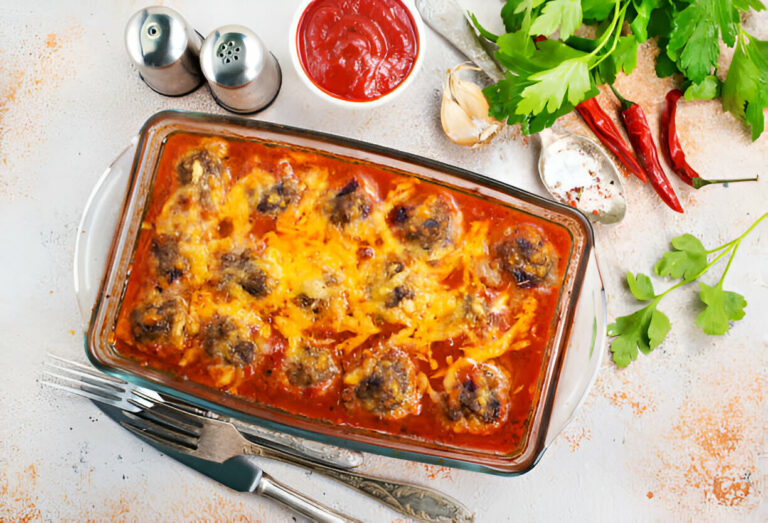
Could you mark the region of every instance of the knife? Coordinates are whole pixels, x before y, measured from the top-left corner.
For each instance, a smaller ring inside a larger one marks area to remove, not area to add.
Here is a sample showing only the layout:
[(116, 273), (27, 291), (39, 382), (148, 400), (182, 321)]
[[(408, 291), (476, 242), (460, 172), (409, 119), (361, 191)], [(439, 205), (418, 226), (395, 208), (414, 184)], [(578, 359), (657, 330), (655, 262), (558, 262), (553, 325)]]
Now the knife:
[[(242, 492), (249, 492), (269, 498), (281, 504), (290, 510), (314, 521), (322, 523), (360, 523), (359, 521), (336, 511), (319, 503), (289, 487), (277, 481), (262, 470), (251, 456), (236, 456), (222, 463), (208, 461), (178, 452), (148, 440), (142, 440), (174, 459), (235, 491)], [(118, 423), (127, 419), (121, 410), (94, 401), (98, 408), (114, 421)]]

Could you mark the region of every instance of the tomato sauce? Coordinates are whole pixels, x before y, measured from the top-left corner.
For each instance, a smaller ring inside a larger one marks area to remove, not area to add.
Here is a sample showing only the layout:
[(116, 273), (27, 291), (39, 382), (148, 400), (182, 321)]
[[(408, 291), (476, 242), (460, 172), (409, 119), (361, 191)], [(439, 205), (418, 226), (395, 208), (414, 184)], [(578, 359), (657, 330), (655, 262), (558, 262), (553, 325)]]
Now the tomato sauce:
[(337, 98), (356, 102), (375, 100), (391, 92), (404, 81), (413, 69), (419, 50), (419, 40), (413, 17), (399, 0), (314, 0), (305, 10), (298, 25), (297, 44), (300, 62), (307, 75), (320, 89)]
[[(499, 429), (489, 434), (456, 433), (443, 423), (444, 415), (441, 405), (433, 401), (425, 394), (420, 401), (420, 413), (399, 419), (380, 419), (369, 412), (348, 408), (342, 399), (344, 386), (338, 379), (323, 395), (287, 388), (279, 376), (287, 340), (274, 328), (262, 358), (238, 370), (239, 380), (235, 394), (261, 405), (273, 407), (333, 425), (359, 427), (425, 441), (507, 454), (519, 449), (525, 440), (531, 415), (540, 395), (540, 381), (546, 365), (545, 351), (552, 332), (559, 299), (559, 286), (517, 290), (510, 280), (505, 287), (494, 292), (508, 292), (513, 300), (523, 293), (534, 293), (539, 306), (535, 322), (528, 335), (531, 344), (523, 350), (511, 350), (499, 357), (497, 362), (508, 374), (517, 391), (510, 399), (508, 419)], [(118, 352), (152, 368), (171, 372), (183, 379), (215, 388), (215, 376), (210, 370), (217, 363), (199, 347), (199, 340), (192, 338), (184, 341), (184, 351), (197, 351), (197, 356), (182, 365), (183, 351), (159, 344), (138, 343), (131, 334), (130, 314), (146, 291), (157, 284), (152, 278), (150, 245), (154, 236), (152, 224), (160, 214), (169, 196), (178, 186), (174, 168), (181, 157), (200, 143), (201, 136), (181, 133), (169, 138), (159, 160), (153, 193), (147, 207), (144, 227), (140, 234), (134, 262), (113, 339)], [(279, 171), (279, 164), (288, 158), (298, 170), (304, 164), (327, 168), (343, 184), (351, 170), (374, 181), (382, 199), (406, 175), (373, 165), (309, 152), (298, 153), (284, 146), (237, 140), (229, 142), (227, 157), (227, 176), (232, 184), (256, 167), (271, 172)], [(480, 220), (490, 220), (491, 230), (503, 230), (515, 224), (532, 224), (544, 231), (559, 255), (556, 271), (561, 282), (570, 255), (571, 235), (562, 227), (508, 207), (487, 201), (473, 195), (451, 190), (426, 182), (420, 182), (419, 191), (450, 194), (461, 211), (465, 225)], [(460, 337), (434, 343), (431, 348), (434, 360), (458, 359), (466, 339)], [(427, 361), (416, 360), (417, 370), (425, 374), (434, 388), (440, 388), (442, 377), (437, 377)], [(400, 327), (391, 324), (363, 344), (362, 349), (371, 348)], [(341, 371), (358, 366), (361, 350), (341, 355)], [(328, 330), (314, 335), (342, 341), (351, 335), (347, 332)], [(254, 237), (272, 229), (267, 218), (259, 218), (254, 226)], [(457, 274), (450, 273), (444, 283), (450, 287)]]

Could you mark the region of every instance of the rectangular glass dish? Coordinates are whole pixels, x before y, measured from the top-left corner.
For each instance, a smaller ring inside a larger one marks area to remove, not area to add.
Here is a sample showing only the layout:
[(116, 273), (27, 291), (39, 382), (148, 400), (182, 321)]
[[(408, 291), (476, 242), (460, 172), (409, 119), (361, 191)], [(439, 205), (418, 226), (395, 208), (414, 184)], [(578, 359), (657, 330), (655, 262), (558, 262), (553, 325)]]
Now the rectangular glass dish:
[(291, 434), (381, 454), (513, 475), (532, 468), (544, 447), (561, 368), (572, 331), (572, 321), (593, 246), (591, 225), (576, 211), (456, 167), (348, 139), (244, 119), (168, 111), (151, 117), (140, 132), (127, 193), (86, 337), (89, 358), (99, 369), (205, 408)]

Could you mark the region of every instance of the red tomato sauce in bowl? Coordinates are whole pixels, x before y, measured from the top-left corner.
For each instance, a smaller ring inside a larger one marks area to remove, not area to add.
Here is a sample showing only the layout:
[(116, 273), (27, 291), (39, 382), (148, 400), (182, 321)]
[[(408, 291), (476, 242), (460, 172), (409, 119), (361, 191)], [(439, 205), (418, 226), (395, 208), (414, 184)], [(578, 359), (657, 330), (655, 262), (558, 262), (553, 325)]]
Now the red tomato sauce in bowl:
[(413, 70), (419, 51), (419, 37), (413, 17), (400, 0), (315, 0), (309, 4), (303, 13), (299, 22), (296, 35), (299, 60), (306, 75), (317, 87), (334, 97), (355, 102), (362, 102), (376, 100), (395, 90)]

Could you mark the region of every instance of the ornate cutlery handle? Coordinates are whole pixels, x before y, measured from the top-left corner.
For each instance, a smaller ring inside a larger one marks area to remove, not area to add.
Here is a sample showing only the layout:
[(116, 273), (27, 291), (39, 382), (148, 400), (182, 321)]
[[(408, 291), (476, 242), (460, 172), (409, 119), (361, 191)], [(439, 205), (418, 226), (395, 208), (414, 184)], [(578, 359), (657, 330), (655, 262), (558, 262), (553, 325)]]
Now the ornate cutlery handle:
[(375, 499), (381, 503), (404, 515), (423, 521), (432, 522), (444, 522), (449, 521), (462, 522), (471, 521), (474, 517), (472, 512), (458, 501), (449, 496), (429, 488), (407, 483), (377, 478), (361, 473), (338, 469), (310, 461), (306, 459), (270, 448), (266, 448), (256, 443), (251, 443), (243, 447), (243, 453), (270, 458), (302, 466), (336, 480)]

